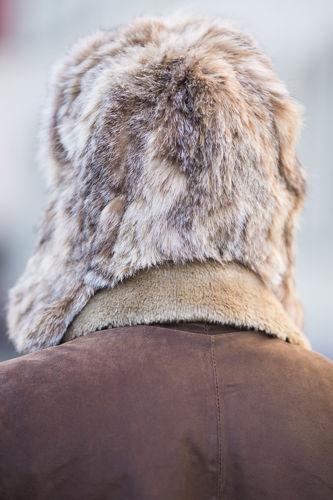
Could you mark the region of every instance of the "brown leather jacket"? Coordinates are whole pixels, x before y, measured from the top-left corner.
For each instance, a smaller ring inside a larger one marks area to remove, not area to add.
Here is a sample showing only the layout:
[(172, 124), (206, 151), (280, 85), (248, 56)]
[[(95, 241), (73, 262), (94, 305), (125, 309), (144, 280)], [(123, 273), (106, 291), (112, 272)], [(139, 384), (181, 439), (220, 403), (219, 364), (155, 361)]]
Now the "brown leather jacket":
[(179, 324), (124, 327), (92, 333), (80, 338), (0, 364), (0, 500), (77, 500), (198, 500), (227, 499), (330, 500), (333, 496), (333, 364), (321, 355), (259, 332), (199, 323), (177, 323)]

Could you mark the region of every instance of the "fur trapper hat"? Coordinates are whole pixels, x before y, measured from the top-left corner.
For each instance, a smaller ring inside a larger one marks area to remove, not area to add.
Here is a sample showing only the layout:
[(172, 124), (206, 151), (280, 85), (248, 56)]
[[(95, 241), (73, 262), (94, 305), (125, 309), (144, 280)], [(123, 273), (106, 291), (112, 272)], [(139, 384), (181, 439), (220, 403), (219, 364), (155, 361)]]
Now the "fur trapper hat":
[(198, 18), (142, 18), (125, 27), (99, 32), (80, 41), (54, 71), (44, 126), (42, 163), (46, 173), (51, 198), (41, 221), (36, 250), (23, 275), (11, 291), (8, 316), (9, 334), (19, 351), (30, 351), (59, 343), (69, 325), (98, 289), (111, 287), (142, 269), (168, 262), (180, 263), (213, 260), (221, 263), (236, 262), (255, 272), (273, 292), (298, 326), (302, 324), (302, 312), (294, 285), (294, 232), (297, 214), (302, 205), (305, 188), (304, 172), (295, 152), (295, 143), (300, 127), (300, 108), (291, 98), (284, 85), (274, 76), (271, 65), (252, 38), (224, 21)]

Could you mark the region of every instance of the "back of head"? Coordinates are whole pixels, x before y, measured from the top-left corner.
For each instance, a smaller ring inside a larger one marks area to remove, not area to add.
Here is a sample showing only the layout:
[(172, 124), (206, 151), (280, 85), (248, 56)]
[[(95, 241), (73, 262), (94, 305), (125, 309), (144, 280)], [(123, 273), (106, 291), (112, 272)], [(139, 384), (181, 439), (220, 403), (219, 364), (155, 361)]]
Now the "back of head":
[(274, 75), (270, 64), (251, 37), (222, 21), (194, 18), (145, 18), (115, 30), (101, 31), (79, 42), (55, 69), (45, 118), (42, 159), (50, 191), (50, 201), (42, 219), (35, 255), (30, 259), (25, 272), (11, 292), (9, 315), (10, 336), (19, 350), (32, 350), (57, 344), (72, 321), (98, 289), (114, 287), (117, 283), (143, 269), (167, 262), (180, 263), (213, 260), (221, 263), (236, 262), (256, 273), (272, 291), (298, 326), (302, 325), (302, 313), (294, 284), (294, 232), (297, 214), (303, 202), (305, 186), (304, 173), (295, 153), (295, 143), (300, 125), (300, 110), (283, 85)]

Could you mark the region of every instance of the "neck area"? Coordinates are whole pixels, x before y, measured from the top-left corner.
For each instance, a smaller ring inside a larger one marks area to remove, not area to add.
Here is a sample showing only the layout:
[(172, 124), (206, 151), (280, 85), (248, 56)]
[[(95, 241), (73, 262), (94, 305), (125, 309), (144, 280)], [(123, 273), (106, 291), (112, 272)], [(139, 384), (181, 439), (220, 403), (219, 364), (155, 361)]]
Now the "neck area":
[(293, 322), (277, 298), (255, 273), (235, 263), (221, 264), (213, 261), (203, 262), (195, 262), (184, 264), (174, 264), (170, 263), (140, 271), (134, 276), (123, 281), (112, 289), (103, 289), (96, 294), (73, 321), (61, 341), (68, 341), (85, 334), (107, 328), (179, 321), (201, 321), (226, 325), (233, 325), (258, 330), (291, 343), (297, 344), (309, 349), (309, 342)]

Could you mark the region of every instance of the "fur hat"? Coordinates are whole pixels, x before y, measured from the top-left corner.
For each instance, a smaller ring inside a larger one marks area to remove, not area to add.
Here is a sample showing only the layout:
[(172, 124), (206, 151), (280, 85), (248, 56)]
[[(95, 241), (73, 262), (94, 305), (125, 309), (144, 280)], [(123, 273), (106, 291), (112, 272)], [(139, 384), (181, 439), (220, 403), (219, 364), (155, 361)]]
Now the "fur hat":
[(101, 31), (79, 42), (55, 69), (44, 126), (42, 163), (47, 175), (50, 200), (41, 222), (36, 250), (23, 275), (11, 291), (8, 318), (10, 336), (20, 351), (29, 351), (59, 343), (70, 323), (98, 289), (114, 287), (118, 282), (142, 269), (169, 261), (176, 263), (213, 260), (221, 263), (236, 262), (255, 272), (274, 293), (297, 324), (302, 324), (302, 313), (294, 284), (294, 231), (297, 214), (302, 204), (305, 188), (304, 171), (295, 154), (295, 142), (300, 126), (300, 108), (291, 98), (284, 85), (274, 76), (270, 63), (251, 37), (225, 22), (198, 18), (142, 18), (125, 27), (108, 31)]

